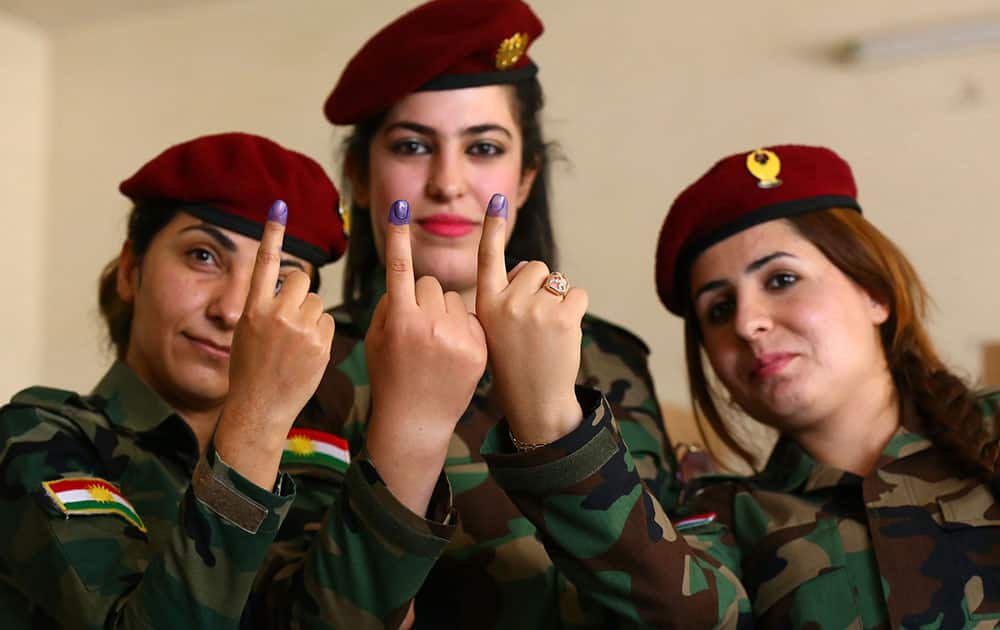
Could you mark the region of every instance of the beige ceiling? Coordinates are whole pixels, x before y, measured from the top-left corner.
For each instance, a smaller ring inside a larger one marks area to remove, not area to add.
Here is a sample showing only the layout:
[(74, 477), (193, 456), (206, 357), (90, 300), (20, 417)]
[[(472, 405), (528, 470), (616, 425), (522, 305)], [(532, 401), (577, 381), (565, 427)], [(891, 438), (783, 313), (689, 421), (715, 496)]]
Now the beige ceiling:
[(183, 6), (214, 3), (220, 0), (0, 0), (0, 12), (16, 16), (50, 31), (64, 30), (80, 24), (117, 18), (133, 14)]

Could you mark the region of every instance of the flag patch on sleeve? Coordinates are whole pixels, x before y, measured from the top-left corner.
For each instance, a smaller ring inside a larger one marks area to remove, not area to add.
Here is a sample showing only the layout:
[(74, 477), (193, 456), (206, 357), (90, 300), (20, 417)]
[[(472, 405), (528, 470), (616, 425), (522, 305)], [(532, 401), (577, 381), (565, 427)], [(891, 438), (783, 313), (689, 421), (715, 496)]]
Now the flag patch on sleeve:
[(282, 465), (293, 464), (302, 464), (319, 466), (336, 470), (342, 473), (346, 472), (350, 461), (350, 454), (347, 441), (339, 436), (316, 430), (294, 428), (288, 434), (281, 461)]
[(679, 532), (695, 528), (699, 526), (715, 522), (717, 515), (714, 511), (709, 513), (700, 514), (674, 521), (674, 529)]
[(147, 531), (145, 525), (132, 505), (114, 485), (102, 479), (86, 477), (77, 477), (43, 482), (42, 484), (47, 494), (60, 511), (69, 516), (82, 515), (109, 514), (119, 516), (143, 532)]

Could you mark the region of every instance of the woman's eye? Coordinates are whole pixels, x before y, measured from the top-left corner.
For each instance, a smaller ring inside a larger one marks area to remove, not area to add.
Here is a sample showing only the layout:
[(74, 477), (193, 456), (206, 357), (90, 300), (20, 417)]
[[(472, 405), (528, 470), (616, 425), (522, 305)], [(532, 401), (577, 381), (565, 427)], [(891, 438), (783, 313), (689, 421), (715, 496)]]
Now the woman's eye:
[(188, 253), (196, 262), (203, 264), (214, 264), (216, 261), (215, 255), (207, 249), (201, 248), (195, 248)]
[(766, 287), (769, 289), (775, 289), (779, 290), (795, 284), (798, 279), (796, 275), (786, 272), (782, 272), (773, 275), (768, 278), (766, 282)]
[(275, 294), (278, 294), (283, 286), (284, 281), (284, 277), (279, 277), (276, 282), (276, 285), (274, 291)]
[(731, 317), (734, 306), (734, 302), (728, 299), (711, 304), (705, 312), (705, 318), (708, 323), (715, 325), (723, 323)]
[(496, 144), (491, 142), (476, 142), (469, 147), (467, 151), (470, 155), (485, 156), (503, 155), (504, 149)]
[(415, 139), (405, 139), (397, 141), (392, 144), (392, 151), (397, 154), (404, 155), (413, 155), (426, 154), (430, 152), (429, 148), (425, 143)]

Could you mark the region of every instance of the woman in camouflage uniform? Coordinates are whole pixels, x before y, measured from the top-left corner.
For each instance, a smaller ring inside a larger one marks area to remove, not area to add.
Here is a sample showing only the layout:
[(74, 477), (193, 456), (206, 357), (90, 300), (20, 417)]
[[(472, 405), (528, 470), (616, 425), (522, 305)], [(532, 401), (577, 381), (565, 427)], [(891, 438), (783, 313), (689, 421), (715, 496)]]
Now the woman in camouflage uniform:
[[(674, 523), (668, 521), (629, 471), (627, 450), (621, 443), (600, 472), (565, 483), (545, 471), (598, 452), (599, 435), (547, 460), (511, 467), (500, 435), (486, 439), (492, 471), (500, 478), (512, 469), (526, 479), (504, 484), (523, 511), (537, 514), (556, 564), (578, 583), (591, 583), (611, 607), (630, 612), (638, 625), (687, 627), (984, 628), (1000, 624), (1000, 526), (997, 393), (976, 395), (941, 363), (924, 329), (925, 290), (905, 256), (862, 215), (849, 165), (828, 149), (788, 145), (736, 154), (722, 160), (676, 199), (664, 224), (657, 253), (657, 287), (667, 309), (684, 318), (692, 397), (712, 427), (735, 452), (748, 456), (722, 411), (735, 408), (778, 430), (781, 436), (762, 471), (750, 477), (720, 476), (697, 480)], [(597, 500), (598, 495), (617, 512), (617, 519), (597, 519), (579, 506)], [(616, 565), (633, 580), (612, 579), (607, 567)], [(706, 357), (718, 381), (709, 380), (702, 359)]]
[[(318, 267), (340, 256), (345, 246), (336, 189), (318, 163), (264, 138), (237, 132), (200, 137), (167, 149), (122, 183), (119, 189), (134, 202), (121, 254), (108, 265), (100, 280), (100, 301), (117, 359), (93, 391), (86, 395), (45, 387), (27, 388), (0, 410), (3, 548), (0, 552), (0, 626), (7, 628), (238, 628), (253, 587), (296, 494), (294, 481), (279, 470), (291, 424), (317, 385), (327, 364), (335, 325), (314, 292)], [(293, 602), (285, 602), (284, 619), (293, 620)]]
[[(298, 425), (347, 437), (354, 458), (344, 480), (347, 498), (362, 479), (377, 479), (387, 487), (386, 501), (395, 533), (384, 536), (385, 559), (374, 567), (373, 578), (397, 591), (394, 597), (361, 606), (388, 627), (397, 623), (413, 599), (417, 627), (511, 628), (592, 627), (610, 624), (615, 616), (557, 571), (536, 536), (535, 526), (515, 507), (490, 476), (478, 450), (499, 416), (550, 419), (555, 427), (525, 421), (514, 435), (526, 450), (559, 439), (594, 409), (602, 391), (628, 434), (642, 476), (668, 504), (676, 494), (672, 455), (648, 372), (646, 345), (632, 334), (586, 313), (586, 295), (581, 289), (566, 290), (550, 272), (555, 259), (547, 193), (548, 151), (539, 120), (543, 94), (527, 49), (543, 31), (536, 15), (521, 0), (434, 0), (415, 9), (378, 32), (349, 62), (325, 106), (326, 117), (335, 124), (351, 124), (344, 169), (350, 184), (351, 246), (348, 253), (344, 303), (333, 310), (338, 329), (329, 370)], [(356, 578), (345, 574), (342, 584), (288, 586), (323, 592), (333, 601), (351, 587)], [(511, 283), (503, 298), (483, 291), (484, 270), (493, 271), (491, 288), (497, 295)], [(317, 470), (315, 489), (329, 499), (336, 486), (325, 485)], [(476, 264), (480, 243), (494, 243), (485, 264)], [(492, 225), (502, 229), (497, 241), (479, 237)], [(289, 557), (301, 551), (301, 541), (288, 540)], [(322, 512), (294, 514), (294, 518), (320, 520)], [(587, 404), (581, 407), (576, 385), (585, 386)], [(372, 513), (359, 527), (382, 521)], [(487, 345), (490, 367), (484, 373)]]

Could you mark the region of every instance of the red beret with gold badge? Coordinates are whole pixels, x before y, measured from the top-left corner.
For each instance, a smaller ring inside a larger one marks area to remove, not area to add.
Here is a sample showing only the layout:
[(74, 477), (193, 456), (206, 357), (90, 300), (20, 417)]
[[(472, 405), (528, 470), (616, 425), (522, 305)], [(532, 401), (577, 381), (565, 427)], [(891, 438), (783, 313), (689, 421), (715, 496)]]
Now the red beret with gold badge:
[(340, 258), (346, 247), (347, 241), (339, 205), (339, 193), (321, 166), (311, 158), (287, 149), (268, 139), (255, 135), (234, 132), (200, 137), (171, 147), (147, 163), (119, 186), (119, 190), (135, 203), (175, 204), (187, 212), (213, 224), (260, 240), (270, 205), (277, 199), (285, 201), (289, 209), (283, 250), (308, 261), (317, 267)]
[(713, 245), (745, 229), (764, 222), (824, 209), (845, 208), (861, 211), (854, 179), (848, 163), (828, 148), (797, 145), (779, 145), (731, 155), (721, 160), (680, 194), (672, 205), (662, 227), (657, 248), (655, 276), (659, 297), (668, 310), (682, 317), (685, 301), (681, 291), (688, 285), (684, 278), (697, 255)]
[(348, 63), (324, 106), (325, 117), (333, 124), (355, 124), (389, 109), (397, 101), (414, 91), (456, 89), (486, 85), (514, 83), (535, 76), (537, 68), (527, 55), (527, 48), (543, 33), (543, 25), (528, 5), (520, 0), (432, 0), (408, 12), (376, 33)]

